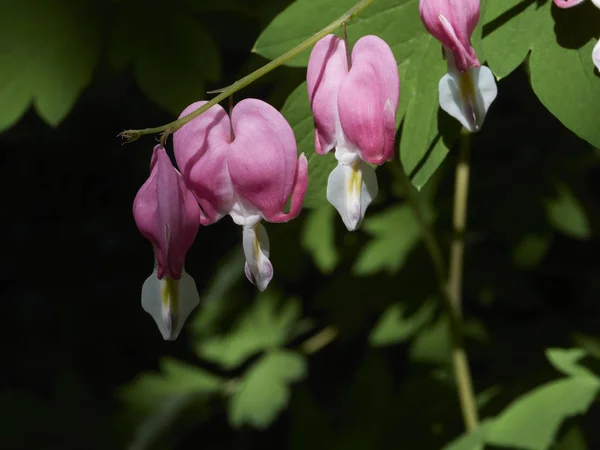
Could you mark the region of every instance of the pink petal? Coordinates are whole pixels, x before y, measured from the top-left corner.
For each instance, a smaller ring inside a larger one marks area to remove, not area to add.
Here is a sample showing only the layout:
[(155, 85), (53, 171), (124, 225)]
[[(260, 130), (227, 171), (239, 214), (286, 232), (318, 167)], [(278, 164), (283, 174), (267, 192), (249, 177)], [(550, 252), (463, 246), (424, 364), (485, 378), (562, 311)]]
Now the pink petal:
[[(226, 111), (219, 105), (215, 105), (207, 111), (194, 119), (173, 134), (175, 158), (185, 180), (196, 196), (203, 211), (201, 222), (205, 225), (214, 223), (229, 212), (234, 201), (234, 195), (227, 167), (227, 155), (231, 139), (231, 125)], [(199, 101), (187, 107), (179, 116), (182, 117), (204, 105), (207, 101)]]
[(317, 153), (324, 154), (330, 151), (336, 144), (337, 105), (336, 100), (340, 83), (347, 73), (348, 69), (345, 41), (336, 36), (332, 34), (326, 36), (317, 43), (312, 50), (307, 69), (307, 85), (309, 98), (314, 117), (315, 129), (315, 148)]
[(154, 246), (157, 263), (158, 279), (162, 279), (166, 276), (177, 280), (181, 278), (186, 254), (193, 242), (199, 227), (200, 209), (194, 196), (186, 186), (181, 176), (173, 166), (165, 150), (158, 144), (154, 149), (152, 160), (152, 167), (150, 177), (139, 190), (134, 201), (133, 213), (136, 224), (141, 232)]
[(395, 119), (399, 98), (400, 85), (397, 64), (390, 48), (383, 40), (375, 36), (365, 36), (358, 41), (352, 52), (352, 66), (349, 73), (340, 84), (337, 103), (341, 127), (347, 140), (357, 147), (362, 159), (372, 164), (381, 164), (386, 160), (391, 159), (394, 153)]
[(580, 4), (585, 0), (554, 0), (554, 4), (560, 8), (566, 9)]
[(480, 65), (474, 50), (471, 44), (470, 39), (479, 19), (480, 9), (480, 0), (420, 0), (419, 10), (421, 18), (427, 30), (446, 47), (453, 52), (457, 68), (461, 71)]
[[(298, 163), (296, 142), (292, 129), (279, 111), (263, 101), (255, 99), (245, 99), (236, 105), (232, 112), (232, 124), (235, 135), (228, 158), (229, 171), (234, 189), (239, 200), (247, 203), (258, 209), (265, 219), (276, 222), (285, 221), (293, 218), (291, 214), (284, 214), (284, 207), (293, 190), (298, 192), (302, 190), (302, 184), (297, 181)], [(298, 193), (293, 206), (299, 210)], [(303, 182), (304, 190), (307, 182)]]

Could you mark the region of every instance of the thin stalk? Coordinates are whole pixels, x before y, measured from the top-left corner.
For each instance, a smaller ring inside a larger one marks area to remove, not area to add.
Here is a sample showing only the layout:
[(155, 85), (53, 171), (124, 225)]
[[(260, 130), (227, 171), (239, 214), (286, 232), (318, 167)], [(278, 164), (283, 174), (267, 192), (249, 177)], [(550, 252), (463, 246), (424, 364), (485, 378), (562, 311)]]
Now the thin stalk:
[(173, 133), (186, 124), (226, 98), (284, 63), (295, 56), (311, 47), (322, 38), (331, 33), (369, 6), (375, 0), (360, 0), (351, 8), (339, 18), (297, 46), (253, 72), (220, 91), (220, 93), (206, 104), (181, 118), (165, 125), (157, 127), (135, 130), (125, 130), (118, 135), (127, 142), (132, 142), (144, 135), (162, 133), (161, 142), (165, 141), (169, 134)]
[(453, 218), (453, 234), (450, 251), (449, 286), (453, 296), (454, 302), (453, 306), (457, 313), (461, 314), (462, 307), (461, 307), (463, 275), (466, 221), (470, 172), (470, 132), (463, 128), (461, 132), (458, 161), (456, 167)]
[(435, 235), (424, 215), (421, 205), (415, 194), (414, 188), (403, 167), (397, 172), (405, 193), (405, 198), (413, 212), (420, 228), (424, 242), (431, 259), (437, 280), (443, 307), (449, 320), (452, 361), (455, 381), (463, 419), (466, 429), (470, 431), (477, 428), (479, 422), (476, 402), (467, 354), (464, 346), (462, 317), (454, 307), (455, 301), (447, 281), (447, 270), (442, 252)]

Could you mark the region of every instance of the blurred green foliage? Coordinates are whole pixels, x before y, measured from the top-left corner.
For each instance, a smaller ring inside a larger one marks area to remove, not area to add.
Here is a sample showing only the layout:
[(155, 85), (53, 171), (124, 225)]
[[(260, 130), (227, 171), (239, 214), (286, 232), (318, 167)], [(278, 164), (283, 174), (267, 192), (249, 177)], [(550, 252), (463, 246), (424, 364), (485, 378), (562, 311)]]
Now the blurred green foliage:
[[(186, 262), (201, 291), (201, 303), (176, 343), (165, 343), (139, 303), (141, 284), (152, 268), (151, 247), (135, 229), (130, 202), (147, 176), (152, 137), (123, 147), (114, 136), (122, 129), (167, 124), (187, 104), (207, 97), (204, 92), (231, 84), (339, 16), (354, 0), (170, 0), (3, 0), (0, 17), (0, 139), (4, 201), (1, 317), (5, 318), (0, 398), (2, 449), (213, 449), (294, 448), (470, 450), (489, 448), (582, 450), (600, 448), (598, 393), (600, 385), (600, 182), (599, 129), (596, 122), (600, 84), (589, 55), (598, 31), (589, 27), (600, 14), (591, 4), (561, 12), (548, 1), (487, 0), (473, 41), (480, 57), (500, 77), (499, 94), (480, 133), (472, 137), (472, 176), (466, 244), (464, 299), (465, 331), (482, 423), (473, 433), (464, 435), (451, 367), (447, 319), (441, 310), (433, 270), (396, 175), (401, 168), (397, 159), (377, 169), (380, 191), (359, 232), (348, 233), (333, 208), (324, 199), (325, 181), (336, 159), (316, 155), (304, 76), (307, 52), (235, 95), (263, 98), (282, 110), (309, 160), (310, 184), (303, 215), (288, 224), (268, 224), (275, 278), (267, 291), (258, 295), (244, 277), (240, 232), (228, 219), (201, 230)], [(457, 126), (437, 107), (437, 82), (445, 70), (438, 45), (420, 25), (417, 0), (378, 0), (347, 27), (351, 42), (368, 32), (387, 38), (399, 62), (402, 81), (398, 141), (402, 161), (419, 190), (418, 197), (444, 250), (449, 245)]]

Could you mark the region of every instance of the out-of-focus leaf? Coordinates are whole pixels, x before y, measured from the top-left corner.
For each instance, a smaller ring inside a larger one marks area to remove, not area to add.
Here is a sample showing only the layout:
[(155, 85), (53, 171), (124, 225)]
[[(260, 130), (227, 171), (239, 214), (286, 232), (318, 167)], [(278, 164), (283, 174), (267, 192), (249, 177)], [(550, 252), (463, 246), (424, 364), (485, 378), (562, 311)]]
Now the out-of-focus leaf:
[(424, 363), (442, 364), (446, 364), (450, 362), (451, 349), (450, 345), (448, 320), (444, 316), (440, 316), (437, 321), (422, 330), (416, 337), (410, 349), (410, 357), (412, 361)]
[(231, 297), (231, 293), (233, 289), (243, 277), (243, 270), (245, 259), (242, 248), (236, 247), (218, 263), (217, 268), (209, 284), (201, 294), (200, 307), (194, 315), (189, 327), (197, 333), (205, 335), (214, 333), (218, 320), (223, 313), (232, 307)]
[(401, 268), (408, 254), (414, 247), (418, 241), (420, 234), (420, 229), (409, 206), (404, 203), (390, 208), (382, 213), (367, 215), (363, 224), (362, 229), (373, 236), (361, 251), (353, 268), (354, 273), (363, 276), (371, 275), (379, 271), (385, 270), (393, 274)]
[(161, 402), (159, 407), (148, 415), (135, 429), (132, 439), (127, 450), (166, 450), (172, 448), (201, 422), (209, 417), (210, 409), (207, 404), (207, 400), (204, 395), (192, 394), (184, 394), (179, 396), (167, 398)]
[(298, 153), (304, 153), (308, 161), (308, 167), (309, 181), (303, 204), (306, 208), (315, 208), (327, 204), (326, 195), (326, 186), (329, 175), (338, 163), (333, 155), (320, 155), (316, 153), (314, 145), (314, 124), (305, 81), (297, 87), (289, 96), (284, 105), (281, 112), (293, 129), (297, 141)]
[(139, 409), (153, 409), (163, 400), (189, 394), (207, 394), (219, 392), (223, 385), (223, 380), (201, 368), (186, 364), (171, 358), (161, 360), (160, 373), (144, 373), (122, 389), (119, 396), (127, 403)]
[(425, 303), (416, 311), (411, 314), (407, 314), (406, 307), (400, 303), (393, 304), (383, 313), (369, 337), (369, 342), (372, 346), (377, 347), (391, 345), (403, 342), (411, 337), (421, 329), (432, 317), (435, 310), (435, 305), (433, 299)]
[(335, 224), (336, 214), (335, 210), (329, 203), (309, 212), (304, 227), (302, 238), (302, 243), (304, 247), (312, 256), (315, 263), (323, 273), (330, 273), (336, 266), (339, 259), (339, 255), (335, 245)]
[(588, 450), (589, 448), (585, 436), (581, 427), (577, 425), (572, 425), (564, 435), (560, 441), (552, 450)]
[(120, 14), (117, 19), (111, 38), (111, 47), (110, 60), (114, 68), (119, 69), (128, 64), (132, 64), (137, 82), (141, 90), (153, 101), (174, 115), (178, 115), (189, 104), (206, 98), (205, 81), (216, 81), (220, 75), (220, 60), (217, 46), (209, 32), (193, 17), (166, 7), (161, 12), (160, 27), (156, 26), (156, 11), (134, 2), (122, 2)]
[(493, 424), (493, 419), (486, 419), (474, 430), (461, 436), (444, 447), (443, 450), (484, 450), (485, 439)]
[(508, 406), (495, 420), (487, 438), (487, 442), (494, 445), (517, 448), (527, 450), (547, 450), (553, 442), (560, 426), (565, 419), (585, 412), (597, 395), (600, 383), (592, 378), (579, 376), (547, 383), (521, 396)]
[(557, 186), (558, 196), (546, 203), (546, 211), (550, 222), (554, 228), (574, 238), (585, 239), (589, 238), (591, 233), (590, 225), (585, 210), (569, 189), (564, 183)]
[(596, 147), (600, 147), (600, 130), (597, 124), (597, 106), (600, 100), (600, 88), (591, 55), (597, 36), (597, 25), (600, 20), (600, 11), (590, 2), (585, 2), (576, 8), (559, 9), (550, 1), (543, 2), (516, 0), (496, 0), (488, 2), (483, 19), (484, 27), (483, 49), (490, 67), (497, 77), (501, 78), (509, 74), (529, 55), (528, 64), (531, 84), (535, 93), (547, 109), (572, 131)]
[(12, 126), (33, 103), (39, 115), (49, 124), (55, 126), (61, 122), (72, 108), (84, 88), (90, 83), (100, 55), (100, 28), (104, 11), (91, 2), (73, 2), (66, 0), (8, 0), (3, 3), (0, 18), (0, 102), (0, 131)]
[(197, 350), (200, 356), (216, 362), (227, 368), (233, 368), (241, 364), (249, 357), (261, 351), (285, 345), (290, 337), (294, 335), (300, 314), (300, 307), (297, 300), (289, 299), (281, 304), (279, 296), (271, 289), (262, 293), (258, 294), (251, 308), (245, 312), (229, 333), (202, 340), (197, 346)]
[[(374, 34), (385, 40), (390, 46), (398, 62), (402, 87), (397, 123), (405, 116), (400, 153), (405, 168), (418, 188), (422, 187), (441, 163), (458, 135), (460, 128), (457, 123), (441, 113), (446, 125), (440, 127), (438, 120), (438, 82), (446, 70), (446, 64), (441, 56), (441, 46), (425, 29), (419, 18), (418, 0), (377, 0), (349, 23), (347, 28), (351, 45), (364, 35)], [(297, 0), (275, 18), (259, 37), (254, 47), (254, 51), (272, 60), (301, 42), (340, 16), (354, 4), (354, 0)], [(306, 51), (286, 63), (293, 66), (307, 66), (310, 52)], [(315, 182), (320, 190), (325, 188), (324, 178), (319, 177)]]
[(306, 374), (306, 361), (300, 354), (286, 350), (276, 350), (264, 355), (248, 369), (240, 383), (230, 399), (228, 412), (230, 424), (236, 428), (246, 424), (262, 429), (268, 427), (277, 416), (281, 410), (285, 408), (290, 398), (290, 391), (289, 384), (301, 380)]
[(546, 355), (548, 359), (555, 368), (557, 370), (566, 375), (573, 376), (583, 376), (595, 378), (595, 374), (586, 368), (577, 363), (580, 360), (586, 356), (586, 351), (582, 349), (570, 349), (550, 348), (546, 350)]
[(525, 269), (537, 266), (546, 255), (552, 243), (552, 234), (528, 234), (523, 237), (516, 245), (513, 250), (513, 259), (516, 266)]

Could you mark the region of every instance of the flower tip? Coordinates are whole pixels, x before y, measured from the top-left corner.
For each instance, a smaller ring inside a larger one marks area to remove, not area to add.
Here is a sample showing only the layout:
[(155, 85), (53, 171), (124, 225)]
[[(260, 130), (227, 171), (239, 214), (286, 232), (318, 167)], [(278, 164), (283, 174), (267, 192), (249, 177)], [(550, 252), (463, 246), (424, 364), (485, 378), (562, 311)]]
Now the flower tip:
[(199, 297), (194, 280), (184, 271), (180, 280), (167, 277), (159, 280), (156, 269), (147, 279), (142, 288), (142, 306), (145, 311), (152, 316), (164, 340), (173, 341), (177, 339), (187, 318), (199, 304)]

